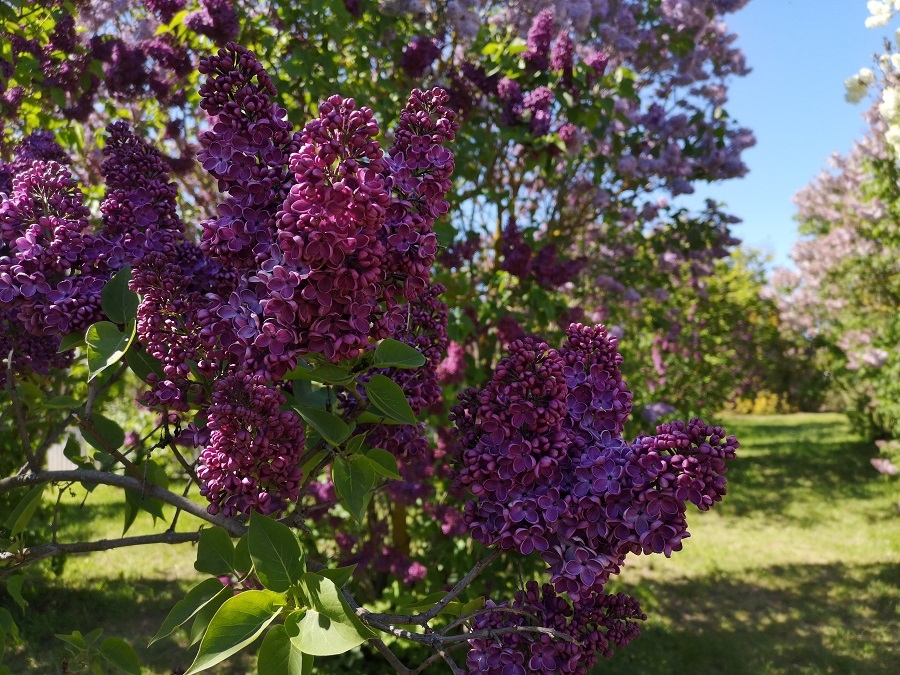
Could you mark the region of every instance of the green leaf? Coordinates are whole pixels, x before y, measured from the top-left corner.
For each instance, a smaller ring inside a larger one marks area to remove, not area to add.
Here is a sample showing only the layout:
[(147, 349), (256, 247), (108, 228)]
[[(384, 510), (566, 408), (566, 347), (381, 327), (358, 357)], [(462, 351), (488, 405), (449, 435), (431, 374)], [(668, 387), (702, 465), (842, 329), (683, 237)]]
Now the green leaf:
[(367, 451), (366, 456), (375, 471), (379, 474), (385, 477), (396, 480), (402, 480), (396, 458), (389, 452), (379, 448), (375, 448)]
[(22, 592), (22, 588), (24, 581), (24, 576), (17, 574), (6, 578), (6, 585), (7, 591), (20, 608), (24, 614), (27, 603), (24, 598)]
[(14, 537), (24, 531), (41, 502), (45, 484), (41, 484), (31, 488), (17, 505), (6, 521), (6, 526), (10, 531), (10, 536)]
[(226, 587), (216, 578), (209, 578), (192, 588), (183, 599), (176, 603), (165, 619), (161, 627), (147, 645), (150, 646), (169, 635), (179, 626), (184, 624), (194, 616), (208, 603)]
[(141, 667), (139, 658), (133, 648), (124, 640), (119, 638), (111, 637), (104, 640), (99, 649), (100, 654), (112, 665), (120, 671), (134, 675), (141, 675)]
[[(343, 653), (374, 637), (374, 633), (361, 623), (340, 595), (340, 591), (332, 581), (317, 574), (307, 573), (303, 575), (302, 584), (306, 597), (310, 600), (311, 606), (299, 620), (287, 621), (286, 628), (292, 640), (304, 653), (325, 656)], [(296, 635), (290, 625), (296, 621)]]
[(203, 528), (200, 533), (200, 538), (198, 544), (197, 557), (194, 567), (197, 571), (214, 575), (220, 575), (231, 574), (234, 570), (235, 548), (231, 538), (225, 530), (219, 527)]
[(240, 574), (246, 574), (250, 572), (253, 566), (252, 559), (249, 552), (249, 540), (246, 534), (240, 538), (235, 546), (234, 561), (235, 571)]
[(332, 384), (346, 384), (356, 379), (345, 368), (332, 364), (323, 364), (315, 367), (311, 367), (307, 364), (299, 364), (294, 370), (287, 373), (282, 379), (287, 380), (303, 379)]
[(97, 433), (96, 435), (92, 432), (82, 427), (81, 432), (85, 440), (93, 447), (98, 450), (106, 451), (106, 447), (111, 447), (118, 450), (124, 444), (125, 434), (124, 430), (114, 421), (98, 413), (94, 413), (91, 420)]
[(304, 661), (311, 662), (313, 658), (304, 655), (302, 651), (295, 645), (288, 635), (285, 627), (278, 625), (269, 629), (264, 638), (258, 653), (258, 663), (257, 672), (266, 675), (304, 675)]
[(88, 647), (84, 637), (80, 631), (76, 630), (71, 634), (66, 635), (64, 634), (54, 634), (57, 638), (79, 651), (83, 651)]
[(56, 396), (44, 402), (44, 407), (51, 409), (68, 409), (80, 406), (79, 405), (79, 401), (73, 397), (65, 395), (59, 395), (61, 396)]
[(254, 511), (250, 516), (249, 530), (247, 534), (250, 553), (258, 579), (267, 589), (278, 592), (286, 591), (299, 580), (305, 569), (305, 564), (299, 544), (293, 533), (287, 526)]
[(40, 387), (26, 381), (20, 381), (17, 385), (20, 394), (29, 410), (39, 410), (45, 407), (45, 394)]
[(135, 320), (139, 303), (139, 296), (127, 287), (132, 278), (130, 266), (126, 265), (110, 278), (101, 291), (101, 305), (108, 318), (116, 324), (122, 325)]
[(142, 380), (146, 382), (149, 374), (153, 373), (162, 379), (165, 379), (162, 364), (159, 360), (144, 351), (137, 342), (132, 342), (130, 346), (125, 353), (125, 358), (126, 362), (133, 372)]
[(350, 434), (350, 430), (344, 421), (332, 413), (325, 410), (299, 405), (292, 405), (292, 408), (326, 440), (329, 444), (336, 446), (343, 442)]
[(213, 617), (201, 641), (198, 653), (193, 663), (185, 675), (192, 675), (207, 669), (223, 661), (250, 644), (260, 635), (278, 615), (284, 603), (284, 595), (267, 590), (248, 590), (226, 600)]
[(129, 333), (122, 333), (115, 324), (103, 321), (94, 324), (87, 329), (85, 340), (87, 347), (87, 354), (89, 373), (89, 380), (93, 380), (102, 371), (118, 362), (126, 352), (134, 335), (134, 327), (133, 322)]
[(370, 411), (363, 411), (356, 419), (357, 424), (374, 424), (397, 425), (402, 425), (406, 423), (389, 418), (382, 414), (377, 414)]
[(416, 424), (416, 418), (400, 386), (384, 375), (376, 374), (371, 376), (370, 380), (365, 386), (366, 393), (369, 401), (388, 417), (407, 424)]
[(197, 612), (191, 627), (190, 636), (190, 646), (197, 644), (203, 637), (212, 619), (222, 605), (229, 599), (234, 596), (234, 589), (229, 586), (223, 586), (219, 592)]
[(439, 592), (433, 593), (423, 598), (418, 599), (413, 603), (408, 605), (404, 605), (400, 608), (407, 612), (415, 613), (427, 611), (431, 609), (435, 605), (446, 596), (446, 592), (440, 590)]
[(366, 508), (368, 504), (370, 492), (376, 483), (376, 472), (369, 460), (364, 457), (356, 457), (349, 463), (338, 457), (332, 463), (332, 477), (337, 494), (345, 507), (357, 521), (361, 522)]
[(416, 349), (404, 343), (386, 337), (379, 345), (375, 351), (374, 356), (374, 365), (382, 368), (391, 367), (404, 368), (408, 369), (421, 367), (425, 364), (426, 358)]
[(18, 627), (10, 612), (5, 608), (0, 606), (0, 627), (7, 636), (11, 636), (14, 643), (18, 643), (20, 639), (20, 635)]
[[(163, 511), (163, 502), (157, 499), (153, 499), (141, 494), (139, 490), (125, 489), (126, 502), (124, 535), (133, 523), (139, 510), (150, 513), (155, 523), (157, 519), (166, 520)], [(151, 459), (146, 466), (139, 465), (144, 471), (148, 482), (164, 488), (168, 488), (168, 476), (164, 468)]]
[(321, 570), (316, 573), (329, 579), (334, 583), (336, 587), (340, 588), (348, 584), (357, 566), (358, 565), (354, 564), (352, 565), (334, 569), (325, 569)]
[(355, 435), (346, 442), (345, 447), (347, 453), (352, 456), (358, 454), (361, 450), (364, 444), (367, 432)]
[(59, 353), (79, 347), (84, 346), (85, 334), (83, 333), (72, 333), (65, 336), (61, 339), (60, 345), (57, 351)]

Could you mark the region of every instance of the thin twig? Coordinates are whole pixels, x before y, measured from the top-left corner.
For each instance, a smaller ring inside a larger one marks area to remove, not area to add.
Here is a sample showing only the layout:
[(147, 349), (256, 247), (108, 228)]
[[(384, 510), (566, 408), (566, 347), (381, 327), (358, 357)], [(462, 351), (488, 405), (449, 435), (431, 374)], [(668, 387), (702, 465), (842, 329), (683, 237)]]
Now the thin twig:
[(492, 607), (485, 607), (466, 615), (458, 618), (450, 623), (439, 631), (440, 634), (445, 635), (453, 629), (472, 619), (488, 614), (495, 613), (504, 613), (515, 614), (528, 617), (530, 614), (524, 610), (511, 607), (497, 606)]
[[(91, 484), (101, 484), (138, 491), (142, 489), (143, 483), (140, 479), (102, 471), (75, 469), (77, 470), (43, 471), (0, 479), (0, 495), (18, 487), (57, 482), (83, 482)], [(210, 514), (203, 506), (150, 482), (146, 487), (146, 496), (170, 504), (200, 519), (221, 527), (234, 537), (241, 537), (246, 531), (246, 525), (236, 520)]]
[(370, 644), (372, 644), (392, 667), (401, 675), (412, 675), (413, 671), (409, 668), (405, 666), (382, 640), (375, 638), (377, 639), (370, 640)]
[(486, 569), (500, 554), (499, 550), (495, 549), (475, 564), (471, 570), (437, 603), (427, 611), (417, 614), (377, 614), (378, 619), (384, 622), (390, 623), (418, 625), (425, 625), (434, 618), (452, 601), (456, 599), (466, 587)]
[(32, 471), (39, 471), (39, 466), (36, 462), (36, 458), (32, 451), (30, 438), (25, 417), (15, 384), (14, 377), (13, 358), (14, 350), (10, 349), (7, 358), (7, 376), (6, 386), (11, 398), (24, 453), (25, 453), (28, 463)]
[(95, 442), (102, 447), (99, 448), (110, 455), (123, 466), (128, 473), (143, 484), (144, 482), (144, 472), (135, 464), (105, 440), (95, 426), (92, 419), (87, 415), (79, 420), (79, 425), (82, 429), (90, 434)]
[(156, 544), (178, 544), (199, 541), (200, 531), (194, 532), (167, 532), (158, 534), (144, 535), (118, 539), (62, 544), (54, 542), (24, 549), (20, 552), (0, 552), (0, 563), (16, 560), (16, 564), (0, 571), (0, 578), (38, 561), (63, 554), (97, 552), (132, 546)]

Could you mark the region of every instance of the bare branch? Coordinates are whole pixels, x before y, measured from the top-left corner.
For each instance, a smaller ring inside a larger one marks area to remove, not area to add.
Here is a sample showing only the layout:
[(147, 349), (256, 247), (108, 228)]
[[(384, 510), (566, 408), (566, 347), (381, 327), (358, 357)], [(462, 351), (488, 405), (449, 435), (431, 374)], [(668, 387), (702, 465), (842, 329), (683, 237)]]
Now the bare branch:
[(67, 544), (51, 543), (24, 549), (18, 553), (8, 552), (0, 552), (0, 564), (15, 560), (15, 565), (0, 571), (0, 577), (5, 576), (26, 566), (47, 558), (65, 554), (94, 552), (103, 551), (132, 546), (156, 544), (177, 544), (199, 541), (200, 531), (194, 532), (167, 532), (159, 534), (143, 535), (118, 539), (71, 543)]
[(404, 665), (383, 641), (379, 639), (373, 639), (370, 642), (393, 668), (401, 675), (412, 675), (413, 671)]
[(454, 644), (462, 642), (466, 642), (474, 639), (495, 638), (501, 635), (515, 633), (530, 633), (545, 634), (564, 641), (575, 644), (580, 644), (576, 639), (569, 635), (550, 628), (539, 626), (508, 626), (501, 628), (484, 630), (470, 633), (466, 633), (450, 636), (442, 636), (442, 643), (447, 644)]
[(400, 624), (425, 625), (434, 618), (451, 602), (456, 599), (469, 584), (476, 578), (500, 555), (500, 551), (495, 549), (475, 564), (471, 570), (437, 603), (428, 611), (417, 614), (376, 614), (378, 620), (391, 624)]
[(139, 492), (143, 489), (146, 497), (156, 499), (176, 507), (200, 519), (223, 528), (233, 537), (238, 537), (246, 533), (246, 526), (239, 521), (210, 514), (203, 506), (152, 483), (146, 483), (141, 479), (102, 471), (77, 469), (79, 470), (43, 471), (0, 479), (0, 495), (18, 487), (57, 482), (83, 482), (93, 484), (102, 484), (127, 489), (131, 489)]
[(27, 459), (29, 467), (34, 471), (40, 468), (36, 461), (36, 457), (32, 451), (30, 437), (20, 399), (15, 385), (13, 361), (14, 350), (10, 349), (7, 358), (7, 370), (6, 387), (11, 398), (23, 449)]

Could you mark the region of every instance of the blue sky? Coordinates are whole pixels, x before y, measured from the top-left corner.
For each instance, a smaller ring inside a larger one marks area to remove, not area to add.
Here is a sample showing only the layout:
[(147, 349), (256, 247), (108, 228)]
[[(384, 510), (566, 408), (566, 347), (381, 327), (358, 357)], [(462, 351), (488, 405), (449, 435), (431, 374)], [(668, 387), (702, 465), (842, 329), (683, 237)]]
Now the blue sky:
[(823, 169), (828, 158), (834, 151), (845, 153), (867, 128), (861, 118), (867, 102), (856, 105), (845, 102), (843, 81), (863, 67), (873, 67), (872, 56), (893, 28), (866, 29), (864, 23), (868, 15), (865, 0), (751, 0), (743, 10), (728, 17), (729, 28), (739, 34), (738, 45), (742, 47), (753, 70), (747, 77), (732, 79), (727, 110), (732, 117), (755, 132), (758, 144), (744, 155), (751, 172), (744, 178), (698, 189), (697, 197), (711, 197), (728, 205), (728, 211), (745, 219), (734, 231), (748, 245), (773, 254), (775, 265), (790, 265), (789, 252), (797, 236), (792, 196)]

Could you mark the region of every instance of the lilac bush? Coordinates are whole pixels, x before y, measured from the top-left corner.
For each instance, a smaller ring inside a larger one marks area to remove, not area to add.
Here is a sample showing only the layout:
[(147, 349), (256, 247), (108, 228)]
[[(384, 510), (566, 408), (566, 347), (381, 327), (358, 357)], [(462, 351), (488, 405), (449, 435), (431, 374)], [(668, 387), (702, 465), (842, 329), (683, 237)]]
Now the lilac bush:
[[(203, 530), (159, 532), (122, 544), (198, 542), (197, 570), (227, 580), (226, 586), (201, 583), (184, 601), (209, 615), (190, 674), (212, 667), (265, 633), (259, 668), (266, 673), (273, 650), (299, 650), (303, 662), (369, 644), (399, 672), (409, 673), (383, 635), (427, 647), (454, 672), (463, 672), (447, 647), (467, 641), (469, 672), (582, 672), (635, 637), (643, 615), (635, 599), (603, 590), (630, 553), (671, 555), (687, 536), (686, 504), (707, 510), (725, 495), (725, 465), (738, 447), (734, 438), (698, 419), (660, 424), (653, 435), (624, 440), (632, 405), (613, 328), (579, 323), (581, 307), (562, 307), (552, 318), (567, 337), (558, 351), (507, 315), (478, 314), (495, 287), (478, 274), (487, 268), (547, 293), (569, 291), (589, 263), (569, 239), (520, 227), (518, 206), (502, 216), (492, 252), (473, 237), (441, 251), (441, 228), (459, 214), (459, 185), (480, 185), (469, 173), (454, 185), (462, 110), (452, 88), (413, 89), (384, 132), (373, 110), (341, 95), (328, 94), (303, 126), (295, 125), (273, 78), (252, 50), (230, 42), (199, 60), (199, 107), (207, 116), (197, 127), (196, 157), (209, 200), (180, 192), (171, 161), (135, 126), (118, 119), (107, 125), (101, 157), (85, 174), (102, 176), (103, 188), (76, 180), (64, 152), (45, 135), (31, 135), (0, 169), (0, 315), (4, 323), (6, 389), (25, 468), (0, 483), (0, 492), (35, 485), (26, 500), (39, 498), (45, 485), (108, 484), (142, 496), (138, 507), (154, 514), (163, 502), (204, 522)], [(560, 93), (598, 82), (617, 55), (584, 51), (576, 30), (545, 9), (526, 21), (512, 12), (503, 22), (527, 25), (520, 51), (525, 73), (498, 79), (474, 63), (466, 70), (482, 83), (484, 107), (500, 126), (528, 128), (523, 149), (557, 162), (561, 155), (540, 140), (570, 124), (561, 142), (583, 163), (569, 178), (601, 177), (587, 166), (607, 151), (601, 145), (578, 149), (585, 127), (561, 116)], [(176, 73), (186, 71), (191, 58), (170, 38), (125, 36), (93, 43), (109, 92), (126, 100), (165, 85), (146, 57)], [(149, 25), (185, 14), (184, 25), (218, 44), (241, 28), (232, 2), (147, 2)], [(493, 588), (508, 597), (469, 606), (453, 622), (440, 615), (500, 555), (529, 566), (546, 582)], [(406, 47), (396, 65), (409, 78), (425, 77), (448, 64), (445, 36), (421, 36)], [(17, 568), (51, 555), (103, 549), (106, 542), (23, 544), (30, 535), (13, 519)], [(111, 390), (124, 382), (134, 391), (151, 431), (126, 435), (111, 411)], [(739, 139), (729, 149), (678, 172), (679, 179), (738, 175)], [(77, 426), (88, 445), (69, 451), (77, 469), (44, 471), (46, 452), (69, 426)], [(684, 187), (629, 153), (612, 180), (625, 185), (643, 170), (654, 177), (643, 189)], [(443, 588), (442, 597), (414, 615), (375, 612), (364, 605), (399, 606), (401, 584), (414, 595)], [(454, 565), (429, 558), (425, 530), (457, 538)], [(548, 173), (527, 168), (528, 191), (507, 195), (534, 204), (536, 219)], [(437, 259), (449, 260), (481, 302), (446, 304), (462, 292), (457, 274), (432, 278)], [(484, 385), (464, 388), (450, 411), (454, 433), (441, 420), (451, 394), (477, 370)], [(239, 626), (248, 632), (220, 650), (214, 637), (223, 626)], [(186, 622), (179, 604), (154, 641)], [(463, 27), (477, 6), (458, 2), (453, 14)], [(663, 16), (693, 21), (686, 7), (664, 5)], [(54, 41), (72, 40), (71, 21), (61, 18)], [(613, 127), (637, 110), (621, 97)], [(617, 19), (628, 32), (636, 20), (623, 5)], [(187, 481), (184, 495), (168, 489), (169, 476)], [(604, 216), (578, 235), (601, 232)], [(193, 488), (207, 501), (201, 506), (187, 497)], [(410, 510), (419, 513), (415, 529), (406, 527)], [(496, 332), (503, 347), (481, 341)], [(622, 287), (624, 303), (639, 292)], [(493, 549), (477, 561), (478, 546)]]

